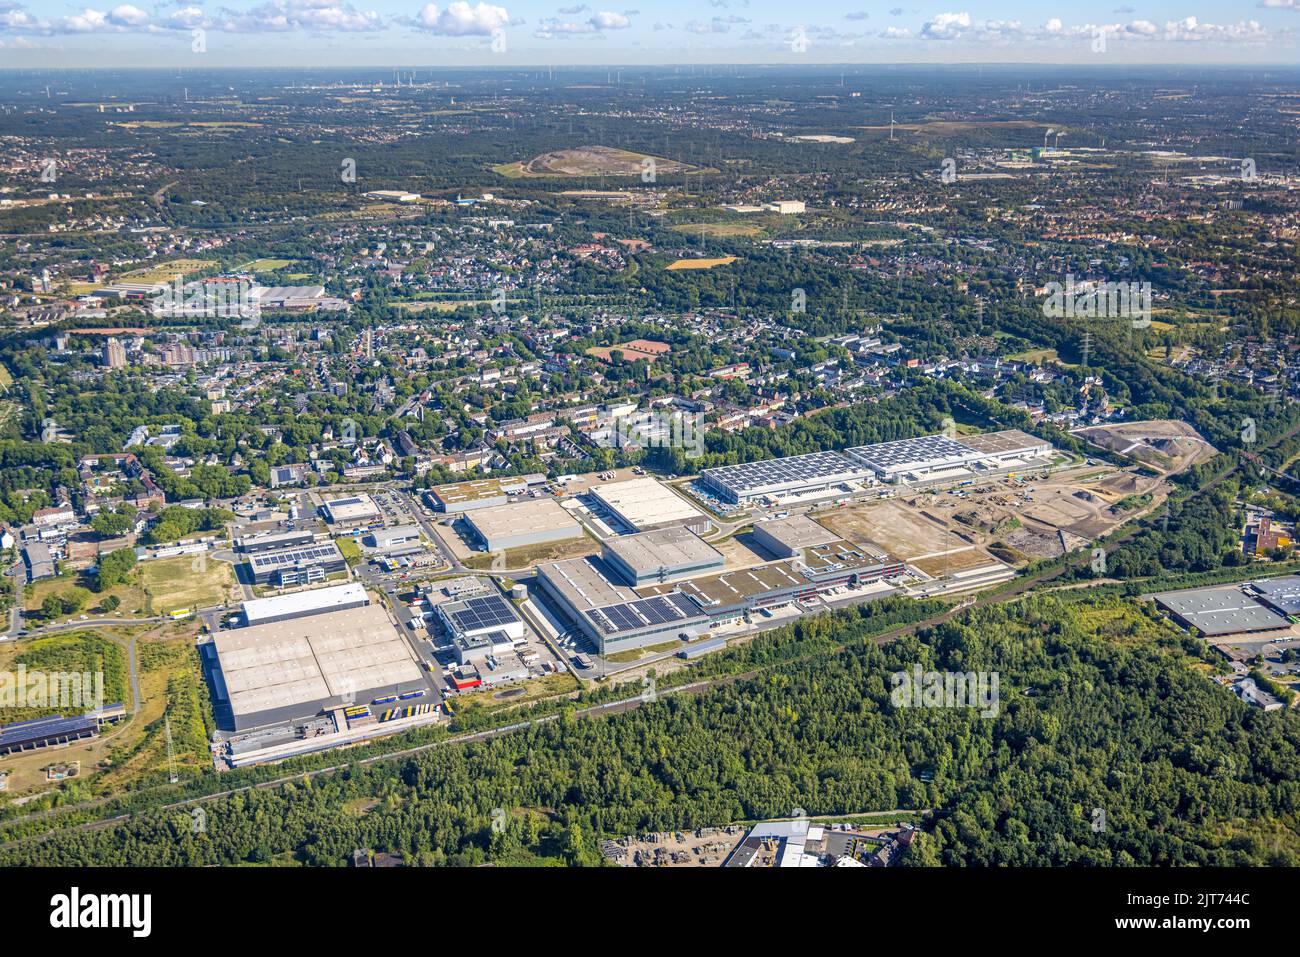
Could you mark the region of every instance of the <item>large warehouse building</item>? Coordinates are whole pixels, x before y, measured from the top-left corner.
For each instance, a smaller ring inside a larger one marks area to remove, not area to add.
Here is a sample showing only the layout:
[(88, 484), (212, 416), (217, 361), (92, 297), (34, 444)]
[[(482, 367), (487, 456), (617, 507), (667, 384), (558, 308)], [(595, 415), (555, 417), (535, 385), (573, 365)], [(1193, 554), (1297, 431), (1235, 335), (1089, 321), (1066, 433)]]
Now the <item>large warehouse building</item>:
[(722, 554), (689, 530), (681, 527), (668, 527), (662, 529), (609, 539), (605, 542), (603, 552), (605, 561), (628, 584), (634, 587), (651, 582), (660, 583), (707, 573), (724, 567), (725, 560)]
[(1291, 575), (1278, 578), (1253, 582), (1248, 585), (1248, 592), (1258, 598), (1258, 600), (1279, 614), (1289, 618), (1300, 617), (1300, 576)]
[(795, 557), (800, 551), (838, 541), (839, 537), (824, 526), (802, 514), (786, 518), (760, 522), (753, 526), (754, 541), (772, 554), (780, 558)]
[(734, 619), (750, 609), (779, 606), (845, 586), (864, 585), (904, 575), (904, 564), (873, 548), (844, 540), (806, 516), (796, 516), (789, 519), (762, 523), (755, 526), (755, 536), (767, 551), (783, 557), (781, 561), (692, 579), (674, 586), (663, 585), (638, 588), (641, 595), (662, 594), (667, 588), (674, 588), (690, 597), (710, 614), (711, 621)]
[(433, 488), (426, 493), (426, 500), (431, 508), (451, 515), (506, 504), (510, 498), (547, 483), (547, 477), (541, 473), (530, 473), (526, 475), (477, 479), (447, 484)]
[(932, 435), (881, 443), (874, 445), (848, 449), (845, 453), (866, 466), (881, 482), (897, 482), (905, 477), (920, 478), (947, 470), (969, 465), (981, 459), (981, 453), (943, 435)]
[(855, 490), (850, 483), (922, 484), (954, 481), (1018, 469), (1041, 468), (1052, 454), (1051, 444), (1016, 429), (979, 435), (958, 437), (931, 435), (852, 448), (842, 452), (821, 452), (704, 470), (701, 474), (701, 485), (726, 502), (742, 505), (755, 501)]
[(242, 612), (245, 623), (252, 626), (316, 615), (326, 612), (361, 607), (371, 603), (368, 594), (360, 583), (354, 583), (305, 591), (274, 597), (248, 600), (242, 603)]
[(696, 638), (715, 625), (738, 619), (751, 609), (778, 606), (844, 586), (864, 585), (904, 574), (903, 564), (868, 547), (844, 541), (807, 518), (800, 523), (772, 523), (766, 547), (776, 554), (790, 556), (770, 563), (726, 572), (723, 556), (684, 528), (670, 528), (606, 541), (603, 556), (546, 563), (536, 569), (539, 590), (593, 641), (602, 655), (674, 640)]
[(1265, 604), (1262, 596), (1240, 585), (1223, 585), (1161, 593), (1153, 595), (1157, 604), (1168, 612), (1184, 628), (1194, 628), (1208, 638), (1288, 629), (1291, 623), (1287, 618)]
[(1019, 467), (1041, 466), (1052, 451), (1051, 444), (1017, 429), (969, 436), (952, 437), (932, 435), (848, 449), (845, 454), (869, 468), (879, 482), (909, 484), (961, 479), (976, 475)]
[(699, 607), (676, 591), (656, 600), (647, 601), (622, 582), (614, 570), (597, 558), (582, 558), (545, 564), (537, 568), (538, 582), (543, 592), (556, 601), (565, 614), (596, 644), (601, 654), (608, 654), (696, 635), (706, 623), (707, 617)]
[(1050, 457), (1054, 451), (1050, 443), (1019, 430), (1000, 431), (959, 437), (958, 442), (983, 454), (982, 464), (990, 468), (1012, 466), (1032, 460)]
[(627, 527), (635, 531), (646, 531), (675, 525), (684, 527), (700, 535), (708, 530), (711, 524), (709, 518), (697, 508), (657, 480), (648, 476), (591, 488), (590, 495)]
[(211, 642), (202, 646), (214, 694), (214, 708), (220, 724), (237, 731), (313, 716), (321, 712), (356, 703), (365, 704), (379, 698), (428, 689), (413, 652), (381, 605), (364, 605), (218, 632)]
[(414, 524), (404, 524), (375, 530), (368, 537), (368, 542), (371, 546), (381, 550), (387, 550), (417, 543), (421, 540), (420, 526)]
[(473, 510), (464, 518), (474, 536), (487, 551), (496, 552), (525, 546), (579, 538), (585, 535), (582, 527), (563, 507), (550, 498), (527, 499), (511, 504)]
[(511, 604), (497, 589), (495, 585), (480, 580), (482, 587), (475, 591), (466, 593), (451, 600), (434, 605), (435, 614), (450, 637), (459, 664), (480, 664), (490, 657), (503, 655), (512, 650), (516, 641), (522, 641), (525, 636), (525, 628), (522, 620)]
[(801, 495), (830, 490), (849, 482), (861, 480), (869, 475), (868, 469), (836, 452), (817, 452), (808, 454), (706, 469), (701, 474), (701, 483), (721, 499), (734, 504), (742, 504), (768, 496)]

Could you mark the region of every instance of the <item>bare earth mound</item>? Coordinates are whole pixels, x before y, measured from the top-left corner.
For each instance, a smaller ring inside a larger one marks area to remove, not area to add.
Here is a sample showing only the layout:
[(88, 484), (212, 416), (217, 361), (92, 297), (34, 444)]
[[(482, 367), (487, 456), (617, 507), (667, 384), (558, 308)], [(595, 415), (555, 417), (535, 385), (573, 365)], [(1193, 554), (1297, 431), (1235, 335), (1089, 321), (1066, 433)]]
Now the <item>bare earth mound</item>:
[(655, 175), (694, 171), (698, 168), (668, 159), (616, 148), (601, 146), (586, 146), (544, 153), (532, 159), (498, 168), (503, 173), (521, 176), (556, 176), (579, 177), (602, 176), (640, 176), (647, 167), (645, 161), (652, 158)]
[(1148, 420), (1150, 421), (1118, 423), (1075, 430), (1074, 434), (1096, 445), (1158, 470), (1167, 475), (1176, 474), (1207, 460), (1217, 454), (1217, 450), (1202, 438), (1190, 424), (1176, 420)]

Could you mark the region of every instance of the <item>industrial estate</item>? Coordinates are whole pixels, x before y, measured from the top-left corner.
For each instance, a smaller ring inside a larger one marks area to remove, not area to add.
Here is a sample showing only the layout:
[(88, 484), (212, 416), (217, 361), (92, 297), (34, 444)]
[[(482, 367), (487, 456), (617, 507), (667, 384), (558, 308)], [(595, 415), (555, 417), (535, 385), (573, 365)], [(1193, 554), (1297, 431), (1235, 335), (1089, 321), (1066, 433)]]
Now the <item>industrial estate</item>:
[[(1046, 442), (1015, 430), (955, 438), (939, 435), (703, 471), (698, 477), (666, 482), (648, 476), (594, 477), (586, 493), (567, 495), (563, 484), (484, 480), (433, 487), (417, 506), (430, 537), (411, 524), (388, 525), (368, 494), (322, 499), (318, 511), (334, 535), (351, 539), (359, 528), (377, 545), (376, 567), (406, 553), (441, 550), (447, 564), (464, 567), (476, 553), (492, 553), (499, 568), (484, 575), (430, 577), (414, 596), (370, 596), (361, 583), (328, 584), (345, 565), (335, 542), (300, 533), (274, 533), (240, 540), (249, 582), (323, 586), (249, 601), (218, 632), (201, 642), (220, 726), (218, 765), (233, 766), (349, 743), (447, 718), (459, 695), (568, 670), (580, 680), (604, 680), (662, 659), (692, 660), (799, 616), (891, 595), (930, 596), (961, 593), (1011, 578), (1015, 570), (984, 551), (980, 561), (961, 560), (950, 575), (917, 567), (861, 533), (845, 538), (818, 517), (830, 508), (835, 519), (859, 513), (869, 529), (873, 502), (950, 487), (966, 491), (998, 482), (1021, 487), (1073, 464)], [(976, 546), (918, 508), (914, 514), (945, 541), (935, 554), (962, 556)], [(576, 543), (574, 557), (524, 564), (539, 547)], [(717, 511), (719, 503), (748, 509)]]
[[(696, 15), (576, 8), (540, 17), (477, 0), (407, 10), (322, 0), (229, 0), (228, 8), (43, 13), (0, 1), (0, 57), (31, 63), (0, 78), (0, 866), (102, 866), (225, 868), (466, 867), (462, 897), (506, 867), (929, 868), (997, 876), (1022, 867), (1201, 869), (1300, 863), (1300, 352), (1298, 72), (1288, 67), (1151, 66), (1147, 61), (1263, 45), (1293, 9), (1270, 2), (1237, 27), (1190, 18), (1105, 27), (1082, 67), (1050, 58), (1087, 43), (1085, 25), (848, 8), (792, 37), (738, 0)], [(877, 33), (891, 51), (1037, 48), (1042, 67), (849, 63)], [(514, 45), (606, 56), (631, 37), (682, 41), (683, 65), (538, 65)], [(374, 49), (390, 29), (407, 31), (411, 55), (490, 56), (485, 67), (333, 66)], [(211, 43), (157, 69), (95, 70), (90, 43), (173, 45)], [(321, 36), (321, 66), (220, 64)], [(698, 59), (727, 38), (779, 55), (770, 66)], [(885, 920), (968, 895), (942, 890), (891, 902)], [(1061, 913), (1029, 892), (979, 877), (1022, 910)], [(61, 63), (63, 43), (91, 58), (62, 70), (31, 59), (33, 45)], [(1088, 920), (1120, 915), (1106, 900)]]

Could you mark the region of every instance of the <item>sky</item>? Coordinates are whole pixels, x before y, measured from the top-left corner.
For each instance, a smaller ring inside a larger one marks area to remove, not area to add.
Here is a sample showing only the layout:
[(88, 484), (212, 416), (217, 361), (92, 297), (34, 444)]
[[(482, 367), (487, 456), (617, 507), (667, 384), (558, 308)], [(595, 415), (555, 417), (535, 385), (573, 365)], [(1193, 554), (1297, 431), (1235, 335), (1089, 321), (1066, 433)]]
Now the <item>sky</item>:
[(624, 0), (630, 7), (605, 0), (468, 0), (432, 3), (409, 0), (137, 0), (121, 3), (0, 0), (0, 67), (37, 68), (123, 67), (339, 66), (624, 65), (738, 63), (1007, 63), (1300, 65), (1300, 0), (1003, 0), (975, 4), (962, 0), (862, 2), (858, 0)]

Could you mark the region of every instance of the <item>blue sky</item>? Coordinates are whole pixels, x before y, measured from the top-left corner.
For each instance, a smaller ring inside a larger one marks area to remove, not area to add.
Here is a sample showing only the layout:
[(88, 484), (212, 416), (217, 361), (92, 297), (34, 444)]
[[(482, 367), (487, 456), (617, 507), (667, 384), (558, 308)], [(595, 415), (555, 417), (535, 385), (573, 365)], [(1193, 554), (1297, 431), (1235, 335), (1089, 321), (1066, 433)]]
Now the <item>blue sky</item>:
[(458, 0), (426, 4), (416, 0), (135, 0), (131, 2), (0, 0), (0, 65), (19, 67), (153, 66), (500, 65), (546, 64), (829, 63), (1071, 63), (1300, 64), (1300, 0), (1078, 0), (1068, 3), (1003, 0), (969, 4), (965, 0), (795, 3), (772, 0), (592, 0)]

